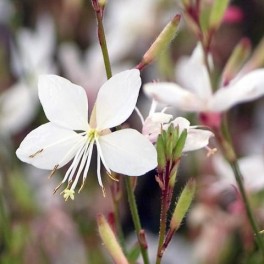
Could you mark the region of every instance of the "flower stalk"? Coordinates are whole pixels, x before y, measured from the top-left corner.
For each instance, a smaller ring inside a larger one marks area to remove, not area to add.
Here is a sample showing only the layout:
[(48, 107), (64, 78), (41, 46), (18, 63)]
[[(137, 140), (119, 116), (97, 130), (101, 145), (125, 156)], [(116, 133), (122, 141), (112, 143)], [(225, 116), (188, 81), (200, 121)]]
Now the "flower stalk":
[(231, 139), (226, 121), (227, 120), (224, 120), (223, 125), (225, 136), (219, 130), (215, 132), (216, 137), (222, 149), (223, 154), (228, 162), (234, 174), (245, 208), (247, 216), (248, 219), (254, 234), (256, 241), (257, 244), (262, 254), (262, 255), (264, 259), (264, 243), (260, 233), (259, 232), (260, 230), (256, 221), (248, 198), (244, 186), (243, 181), (243, 177), (240, 170), (235, 153), (233, 148)]
[(141, 224), (138, 212), (135, 196), (132, 185), (131, 178), (127, 177), (125, 177), (125, 182), (128, 198), (128, 200), (133, 221), (137, 236), (141, 252), (143, 258), (144, 264), (148, 264), (150, 263), (149, 261), (147, 249), (147, 245), (144, 231), (141, 226)]
[(92, 5), (96, 15), (98, 31), (97, 32), (100, 45), (103, 56), (105, 68), (107, 76), (107, 80), (108, 79), (112, 77), (112, 72), (111, 67), (108, 50), (107, 45), (104, 28), (103, 23), (103, 9), (98, 0), (90, 0), (92, 1)]
[[(137, 208), (136, 201), (132, 184), (130, 178), (125, 177), (125, 183), (128, 196), (129, 206), (130, 204), (130, 209), (136, 232), (144, 264), (150, 264), (147, 251), (147, 246), (144, 229), (142, 229)], [(103, 21), (102, 23), (103, 17), (103, 11), (99, 5), (98, 0), (92, 0), (92, 4), (95, 11), (98, 25), (98, 37), (104, 59), (104, 63), (107, 77), (109, 80), (112, 76), (111, 66), (108, 51), (104, 30)], [(115, 210), (115, 218), (118, 218), (119, 216), (118, 202), (116, 201), (114, 202)], [(121, 241), (123, 236), (121, 230), (119, 230)], [(120, 219), (116, 219), (117, 223)]]

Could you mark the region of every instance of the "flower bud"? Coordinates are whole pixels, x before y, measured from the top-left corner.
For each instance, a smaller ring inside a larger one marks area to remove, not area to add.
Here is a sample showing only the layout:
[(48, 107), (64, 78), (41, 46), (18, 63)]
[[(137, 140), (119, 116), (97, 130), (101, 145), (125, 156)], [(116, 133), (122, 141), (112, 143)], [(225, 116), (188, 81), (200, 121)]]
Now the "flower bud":
[(177, 143), (173, 151), (173, 160), (177, 160), (181, 156), (183, 149), (184, 148), (188, 133), (187, 134), (187, 129), (184, 129), (180, 135), (178, 141), (177, 139)]
[(129, 263), (124, 254), (110, 226), (104, 216), (100, 214), (100, 215), (97, 216), (97, 223), (100, 236), (107, 250), (113, 259), (116, 264), (129, 264)]
[(158, 171), (160, 172), (164, 170), (166, 165), (166, 159), (165, 148), (163, 138), (161, 134), (158, 137), (156, 145), (157, 152), (158, 166)]
[(209, 19), (209, 25), (210, 29), (216, 30), (220, 25), (224, 16), (224, 15), (229, 3), (229, 0), (214, 0), (214, 2), (211, 11)]
[(237, 45), (233, 51), (224, 69), (222, 76), (222, 82), (224, 86), (228, 84), (234, 77), (238, 72), (241, 68), (247, 58), (248, 58), (251, 48), (250, 42), (248, 38), (243, 38)]
[(186, 185), (185, 186), (177, 202), (176, 207), (173, 213), (170, 224), (170, 229), (176, 231), (179, 227), (188, 210), (190, 206), (195, 193), (196, 187), (196, 183), (194, 179), (190, 179)]
[(147, 65), (153, 62), (153, 60), (157, 58), (168, 46), (170, 43), (174, 38), (178, 29), (181, 17), (180, 15), (176, 15), (165, 27), (151, 46), (145, 54), (144, 53), (143, 59), (140, 64), (142, 68)]
[(259, 44), (258, 44), (251, 57), (242, 70), (243, 74), (247, 73), (253, 70), (264, 66), (264, 38), (262, 38), (262, 39)]

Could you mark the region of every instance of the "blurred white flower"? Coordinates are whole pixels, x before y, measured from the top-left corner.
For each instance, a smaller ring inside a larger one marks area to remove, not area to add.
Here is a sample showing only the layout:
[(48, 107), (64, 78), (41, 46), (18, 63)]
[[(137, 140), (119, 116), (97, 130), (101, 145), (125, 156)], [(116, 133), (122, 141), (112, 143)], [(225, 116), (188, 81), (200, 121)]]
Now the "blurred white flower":
[(68, 180), (68, 187), (63, 191), (65, 199), (74, 198), (74, 190), (82, 173), (83, 180), (80, 189), (83, 187), (89, 169), (94, 143), (97, 147), (97, 173), (98, 181), (104, 192), (100, 171), (101, 161), (109, 174), (113, 171), (131, 176), (139, 176), (154, 168), (157, 164), (157, 155), (154, 146), (141, 134), (133, 129), (123, 129), (111, 133), (110, 129), (119, 125), (127, 119), (131, 114), (135, 107), (141, 83), (139, 71), (134, 69), (122, 72), (114, 76), (106, 82), (104, 84), (99, 91), (96, 102), (91, 115), (90, 121), (88, 124), (88, 103), (85, 91), (82, 87), (78, 86), (63, 78), (55, 75), (45, 75), (40, 78), (39, 83), (39, 97), (46, 115), (50, 122), (43, 125), (34, 130), (26, 136), (16, 153), (19, 158), (23, 161), (31, 164), (39, 168), (52, 170), (52, 174), (58, 168), (63, 166), (73, 159), (73, 162), (67, 171), (61, 184)]
[(220, 112), (225, 111), (237, 104), (254, 100), (264, 95), (264, 69), (255, 70), (247, 74), (240, 78), (236, 78), (227, 86), (219, 88), (213, 95), (208, 74), (203, 61), (201, 45), (198, 45), (193, 52), (192, 56), (188, 59), (182, 60), (178, 66), (176, 74), (182, 86), (175, 83), (169, 83), (165, 82), (157, 83), (149, 83), (144, 86), (144, 90), (147, 95), (159, 102), (176, 107), (184, 111), (199, 112)]
[(178, 117), (172, 120), (173, 116), (165, 113), (166, 108), (160, 112), (155, 112), (156, 104), (154, 100), (149, 114), (147, 118), (143, 122), (142, 134), (146, 136), (151, 142), (156, 143), (158, 136), (163, 130), (167, 130), (172, 123), (174, 127), (179, 127), (179, 133), (182, 133), (183, 129), (187, 129), (187, 136), (184, 148), (183, 147), (183, 152), (192, 151), (200, 149), (208, 146), (210, 138), (214, 136), (212, 132), (208, 130), (200, 129), (196, 126), (190, 126), (190, 122), (186, 119), (182, 117)]
[(23, 77), (32, 81), (32, 83), (36, 83), (37, 78), (39, 74), (49, 73), (53, 73), (55, 70), (54, 64), (52, 58), (54, 54), (55, 46), (55, 32), (54, 25), (52, 19), (48, 16), (40, 16), (34, 31), (24, 28), (20, 29), (17, 33), (16, 40), (16, 47), (13, 47), (12, 54), (12, 60), (13, 68), (15, 72), (19, 77)]
[(27, 84), (22, 81), (18, 82), (8, 89), (3, 92), (0, 96), (0, 126), (1, 134), (7, 135), (8, 134), (15, 134), (31, 122), (34, 117), (36, 113), (36, 110), (38, 103), (35, 97), (31, 92)]
[[(239, 159), (238, 161), (241, 172), (244, 178), (244, 185), (247, 190), (251, 192), (258, 192), (264, 188), (264, 159), (262, 155), (250, 155), (252, 156), (247, 156)], [(214, 184), (212, 188), (217, 191), (220, 191), (232, 186), (236, 186), (236, 181), (232, 170), (228, 164), (221, 155), (215, 155), (212, 160), (213, 162), (213, 166), (217, 175), (219, 176), (219, 180)]]
[(27, 126), (32, 120), (35, 117), (39, 103), (37, 95), (37, 87), (35, 84), (39, 74), (52, 73), (56, 73), (56, 68), (53, 62), (52, 58), (55, 47), (55, 35), (53, 23), (49, 17), (44, 16), (39, 19), (35, 33), (27, 29), (21, 29), (17, 34), (17, 48), (13, 47), (12, 52), (12, 62), (13, 70), (17, 76), (18, 80), (16, 83), (1, 93), (0, 98), (0, 126), (2, 134), (15, 134)]
[(105, 26), (107, 38), (107, 42), (109, 53), (111, 57), (119, 60), (128, 54), (131, 54), (131, 50), (132, 51), (136, 52), (135, 45), (137, 43), (137, 47), (148, 37), (150, 37), (153, 32), (155, 32), (156, 27), (152, 27), (157, 24), (156, 9), (159, 1), (153, 0), (146, 0), (142, 1), (138, 0), (129, 0), (125, 1), (121, 0), (114, 0), (111, 4), (107, 6), (108, 9), (105, 16)]

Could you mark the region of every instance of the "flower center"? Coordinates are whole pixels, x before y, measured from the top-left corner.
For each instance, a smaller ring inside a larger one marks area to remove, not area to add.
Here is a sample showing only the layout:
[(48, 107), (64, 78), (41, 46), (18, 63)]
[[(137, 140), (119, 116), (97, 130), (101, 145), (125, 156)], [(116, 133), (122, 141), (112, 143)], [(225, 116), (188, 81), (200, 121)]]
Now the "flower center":
[(95, 129), (89, 129), (91, 130), (87, 131), (87, 135), (88, 141), (89, 142), (95, 141), (99, 136), (99, 132)]

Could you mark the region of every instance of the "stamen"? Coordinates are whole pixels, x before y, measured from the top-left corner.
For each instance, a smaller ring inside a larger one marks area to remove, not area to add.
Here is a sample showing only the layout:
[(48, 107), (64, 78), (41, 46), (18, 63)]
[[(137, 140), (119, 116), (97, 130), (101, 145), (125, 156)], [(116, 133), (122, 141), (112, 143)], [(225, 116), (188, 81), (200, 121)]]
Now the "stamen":
[(101, 173), (100, 168), (101, 170), (101, 166), (100, 162), (101, 164), (100, 155), (98, 151), (97, 152), (97, 176), (99, 184), (103, 189), (102, 179), (101, 178)]
[(103, 196), (105, 199), (106, 195), (105, 188), (103, 186), (101, 187), (102, 189)]
[(57, 164), (57, 166), (56, 164), (48, 177), (49, 180), (53, 175), (54, 175), (57, 170), (57, 169), (59, 166), (59, 164)]
[(137, 114), (141, 122), (142, 126), (144, 125), (144, 120), (143, 116), (137, 107), (135, 107), (135, 111)]
[(93, 140), (92, 143), (91, 141), (89, 147), (87, 151), (88, 152), (88, 156), (87, 159), (86, 164), (83, 175), (83, 179), (82, 184), (79, 190), (78, 191), (79, 194), (82, 189), (83, 189), (86, 177), (87, 177), (87, 174), (90, 166), (91, 158), (94, 144)]
[(72, 163), (66, 173), (63, 180), (62, 181), (63, 184), (68, 178), (68, 182), (69, 181), (72, 179), (73, 175), (72, 171), (73, 172), (75, 172), (76, 169), (79, 163), (79, 161), (82, 155), (85, 148), (85, 145), (82, 145), (77, 152)]
[(89, 154), (87, 150), (88, 150), (89, 144), (89, 142), (87, 142), (85, 146), (85, 148), (79, 168), (74, 180), (73, 185), (72, 183), (71, 189), (73, 189), (74, 190), (78, 182), (79, 178), (80, 175), (83, 170), (85, 163), (88, 157), (88, 153)]
[(153, 114), (155, 111), (157, 107), (157, 102), (154, 100), (152, 100), (151, 107), (150, 106), (149, 116)]
[(44, 149), (41, 149), (39, 150), (33, 154), (32, 154), (28, 157), (33, 158), (37, 155), (43, 152)]
[(61, 186), (63, 183), (62, 181), (53, 191), (53, 196)]
[(115, 178), (112, 174), (107, 171), (108, 172), (106, 172), (109, 177), (113, 180), (117, 182), (119, 182), (119, 179)]
[(206, 154), (207, 158), (208, 158), (215, 154), (217, 152), (217, 148), (211, 148), (207, 146), (205, 148), (207, 151), (207, 156)]
[(101, 158), (103, 164), (105, 168), (108, 172), (110, 175), (111, 173), (111, 171), (108, 166), (107, 166), (102, 152), (98, 139), (96, 139), (97, 151), (99, 154)]
[(72, 200), (74, 200), (74, 193), (75, 193), (73, 189), (66, 189), (60, 193), (61, 195), (62, 193), (65, 200), (66, 201), (70, 198)]

